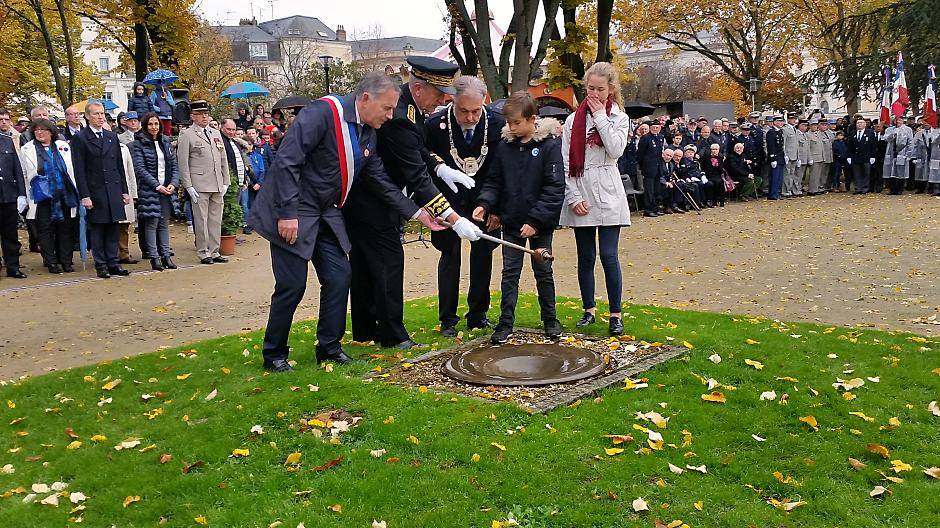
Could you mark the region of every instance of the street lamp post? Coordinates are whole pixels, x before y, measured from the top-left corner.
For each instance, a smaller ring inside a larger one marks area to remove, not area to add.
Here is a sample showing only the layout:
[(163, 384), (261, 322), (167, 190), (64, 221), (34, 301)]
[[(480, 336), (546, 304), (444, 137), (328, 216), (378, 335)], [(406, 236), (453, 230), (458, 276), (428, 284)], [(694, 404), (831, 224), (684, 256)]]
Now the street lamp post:
[(329, 55), (322, 55), (318, 57), (320, 62), (323, 67), (325, 75), (325, 82), (326, 94), (330, 94), (330, 69), (333, 63), (334, 58)]
[(812, 98), (813, 92), (813, 87), (808, 84), (803, 87), (802, 95), (803, 95), (803, 112), (808, 118), (809, 105)]
[(760, 85), (762, 80), (758, 78), (751, 78), (748, 80), (749, 86), (749, 92), (751, 96), (752, 106), (752, 112), (756, 110), (756, 96), (759, 90)]

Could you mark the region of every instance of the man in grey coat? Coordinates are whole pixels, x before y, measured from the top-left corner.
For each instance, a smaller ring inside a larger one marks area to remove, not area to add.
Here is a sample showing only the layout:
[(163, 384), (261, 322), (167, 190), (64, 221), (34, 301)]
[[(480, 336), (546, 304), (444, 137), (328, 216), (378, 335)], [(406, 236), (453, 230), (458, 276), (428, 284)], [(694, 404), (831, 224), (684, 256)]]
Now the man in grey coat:
[(787, 124), (783, 126), (782, 130), (784, 143), (784, 153), (785, 171), (783, 179), (783, 187), (782, 196), (787, 197), (802, 194), (801, 184), (802, 176), (799, 170), (803, 164), (799, 159), (799, 143), (801, 134), (797, 129), (798, 117), (796, 113), (787, 113)]

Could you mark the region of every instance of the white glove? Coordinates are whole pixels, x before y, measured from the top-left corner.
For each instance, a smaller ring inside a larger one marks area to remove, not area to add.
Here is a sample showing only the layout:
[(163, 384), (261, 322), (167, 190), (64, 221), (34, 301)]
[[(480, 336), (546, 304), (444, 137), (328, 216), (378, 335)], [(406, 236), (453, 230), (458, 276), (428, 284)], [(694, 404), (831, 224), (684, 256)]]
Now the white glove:
[(808, 163), (808, 165), (812, 166), (814, 163), (814, 161), (813, 160), (809, 160)]
[(921, 164), (921, 160), (920, 159), (916, 159), (914, 160), (913, 161), (914, 165), (919, 165)]
[(452, 228), (460, 238), (472, 241), (480, 240), (482, 234), (482, 230), (472, 222), (460, 216), (452, 225)]
[(876, 158), (871, 158), (869, 159), (870, 165), (874, 165), (876, 160), (874, 159)]
[(797, 168), (801, 168), (802, 166), (802, 162), (801, 160), (797, 160)]
[(771, 168), (777, 168), (777, 161), (772, 161), (771, 164)]
[(847, 160), (846, 158), (847, 164), (851, 165), (852, 164), (852, 160), (851, 158), (847, 158)]
[(192, 203), (194, 204), (198, 203), (200, 196), (198, 192), (196, 191), (194, 187), (187, 187), (187, 192), (189, 193)]
[(222, 193), (224, 196), (227, 192), (228, 187), (229, 189), (229, 185), (224, 185), (222, 188)]
[(17, 209), (18, 213), (23, 214), (26, 209), (28, 205), (27, 198), (24, 196), (17, 196)]
[(452, 168), (444, 164), (440, 164), (436, 169), (436, 175), (455, 193), (459, 192), (455, 183), (460, 183), (464, 188), (471, 189), (475, 187), (475, 180), (471, 177), (461, 171)]
[(785, 154), (784, 159), (785, 163), (789, 163), (790, 161), (790, 159)]

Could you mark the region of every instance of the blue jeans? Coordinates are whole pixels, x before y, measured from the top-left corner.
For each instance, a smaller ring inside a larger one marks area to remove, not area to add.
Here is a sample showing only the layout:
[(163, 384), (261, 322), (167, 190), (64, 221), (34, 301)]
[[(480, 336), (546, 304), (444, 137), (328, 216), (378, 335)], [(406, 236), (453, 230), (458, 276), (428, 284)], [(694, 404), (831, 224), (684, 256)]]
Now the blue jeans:
[(594, 270), (598, 250), (595, 241), (599, 242), (600, 258), (604, 271), (607, 291), (611, 313), (622, 313), (622, 277), (618, 251), (620, 232), (620, 226), (574, 227), (578, 259), (578, 277), (583, 306), (586, 310), (596, 307)]
[(240, 189), (238, 197), (238, 202), (242, 209), (243, 213), (243, 225), (247, 226), (251, 202), (251, 191), (248, 189)]

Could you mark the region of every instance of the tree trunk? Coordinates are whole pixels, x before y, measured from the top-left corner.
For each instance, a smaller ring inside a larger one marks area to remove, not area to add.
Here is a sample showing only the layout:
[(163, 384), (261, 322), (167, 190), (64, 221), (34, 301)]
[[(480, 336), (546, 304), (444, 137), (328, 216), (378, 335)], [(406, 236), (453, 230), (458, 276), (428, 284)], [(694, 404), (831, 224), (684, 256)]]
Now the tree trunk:
[(545, 58), (547, 51), (548, 44), (553, 37), (553, 33), (557, 31), (556, 19), (561, 0), (543, 0), (543, 6), (545, 17), (545, 21), (534, 56), (530, 62), (530, 76), (541, 67), (541, 63)]
[(506, 34), (501, 43), (499, 66), (499, 72), (500, 82), (505, 86), (509, 86), (510, 58), (512, 54), (513, 48), (516, 42), (516, 37), (522, 17), (514, 9), (514, 13), (506, 30)]
[(612, 12), (614, 2), (611, 0), (597, 0), (597, 52), (595, 62), (612, 62), (613, 56), (610, 50), (610, 42), (609, 37)]
[[(572, 72), (575, 79), (582, 79), (584, 75), (585, 71), (583, 60), (579, 54), (567, 53), (560, 57), (561, 62)], [(577, 14), (576, 7), (572, 8), (563, 8), (563, 20), (566, 28), (573, 27), (577, 24)], [(584, 99), (586, 93), (584, 87), (577, 83), (574, 87), (575, 94), (578, 100)], [(557, 36), (560, 37), (560, 33), (556, 31)]]
[(150, 55), (150, 42), (147, 33), (146, 27), (141, 23), (134, 23), (135, 44), (133, 57), (134, 61), (135, 75), (137, 81), (142, 81), (149, 71)]
[(512, 77), (512, 92), (528, 90), (530, 71), (530, 62), (532, 53), (534, 25), (539, 3), (539, 0), (514, 0), (514, 6), (515, 16), (518, 20), (514, 56)]
[(49, 31), (43, 12), (43, 7), (40, 0), (30, 0), (29, 5), (33, 10), (37, 18), (37, 23), (47, 51), (48, 61), (52, 72), (56, 93), (60, 103), (64, 109), (71, 105), (67, 88), (61, 74), (61, 64), (56, 53), (52, 36)]
[(493, 50), (490, 29), (488, 0), (474, 0), (476, 24), (474, 28), (466, 11), (466, 7), (462, 0), (456, 0), (461, 10), (461, 14), (468, 32), (473, 35), (479, 62), (485, 81), (490, 91), (490, 95), (493, 100), (504, 98), (507, 92), (507, 88), (500, 78)]
[(56, 0), (56, 5), (62, 29), (68, 68), (67, 90), (68, 106), (74, 103), (75, 95), (75, 77), (76, 73), (74, 61), (75, 54), (73, 50), (71, 35), (67, 19), (63, 0)]

